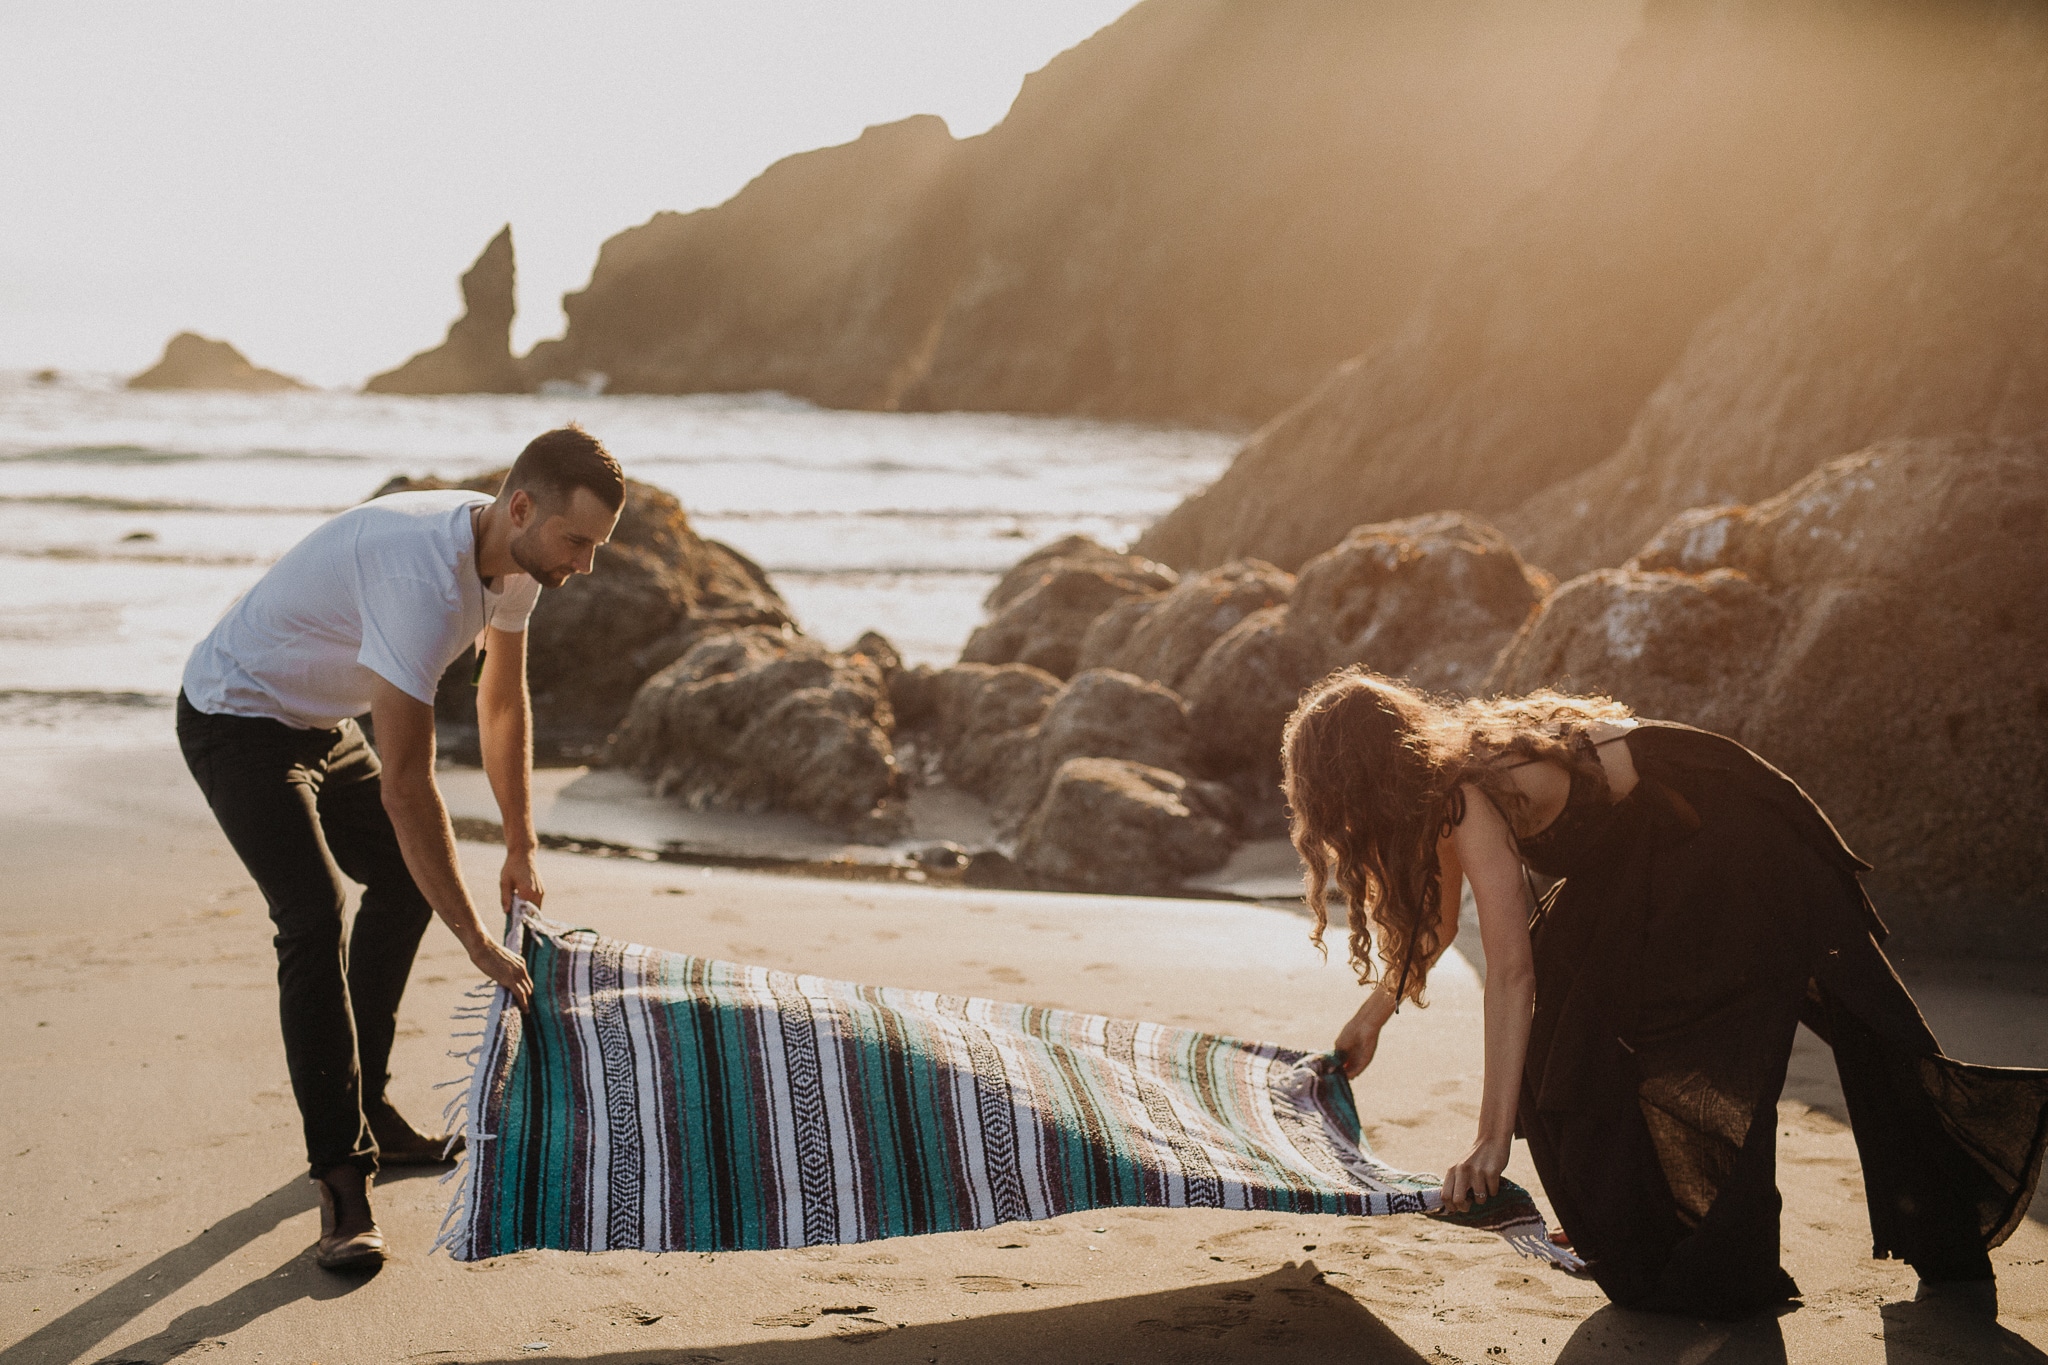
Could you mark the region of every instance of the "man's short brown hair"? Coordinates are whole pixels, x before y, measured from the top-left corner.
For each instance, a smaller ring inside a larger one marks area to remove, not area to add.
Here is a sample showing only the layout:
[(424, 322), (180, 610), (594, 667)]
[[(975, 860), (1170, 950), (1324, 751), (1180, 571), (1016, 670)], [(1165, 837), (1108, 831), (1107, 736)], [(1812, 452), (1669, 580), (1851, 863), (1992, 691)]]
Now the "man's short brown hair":
[(537, 436), (521, 452), (504, 481), (503, 492), (524, 488), (536, 500), (557, 508), (579, 488), (587, 489), (609, 509), (617, 512), (625, 500), (624, 478), (618, 462), (597, 439), (574, 423)]

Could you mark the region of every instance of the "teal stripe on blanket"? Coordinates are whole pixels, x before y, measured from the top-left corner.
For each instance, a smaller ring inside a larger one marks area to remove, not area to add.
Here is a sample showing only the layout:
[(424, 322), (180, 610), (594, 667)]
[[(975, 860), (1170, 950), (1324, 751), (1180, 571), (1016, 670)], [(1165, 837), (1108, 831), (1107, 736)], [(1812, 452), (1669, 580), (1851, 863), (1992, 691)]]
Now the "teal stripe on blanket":
[(1465, 1215), (1441, 1214), (1435, 1178), (1382, 1166), (1365, 1147), (1350, 1086), (1332, 1057), (1160, 1025), (934, 993), (862, 986), (650, 949), (551, 924), (525, 908), (507, 943), (523, 954), (536, 985), (531, 1009), (518, 1012), (497, 993), (469, 1086), (469, 1161), (441, 1240), (458, 1260), (476, 1260), (524, 1249), (686, 1251), (770, 1249), (969, 1229), (1111, 1206), (1203, 1207), (1355, 1215), (1422, 1213), (1499, 1233), (1520, 1251), (1568, 1265), (1526, 1193), (1505, 1181), (1500, 1196)]

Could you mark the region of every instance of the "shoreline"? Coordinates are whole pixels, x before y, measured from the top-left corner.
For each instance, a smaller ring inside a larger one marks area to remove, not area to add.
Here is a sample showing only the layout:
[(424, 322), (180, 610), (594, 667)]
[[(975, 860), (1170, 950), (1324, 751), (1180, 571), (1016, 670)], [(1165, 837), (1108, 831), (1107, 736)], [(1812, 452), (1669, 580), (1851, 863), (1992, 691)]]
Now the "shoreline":
[[(394, 1261), (366, 1282), (320, 1273), (307, 1255), (315, 1224), (275, 1023), (274, 965), (260, 899), (214, 827), (167, 736), (141, 746), (72, 733), (60, 744), (11, 747), (17, 780), (0, 792), (0, 1026), (6, 1030), (10, 1189), (0, 1267), (0, 1362), (206, 1359), (477, 1364), (545, 1358), (617, 1365), (695, 1358), (764, 1365), (862, 1345), (868, 1359), (910, 1362), (1036, 1358), (1158, 1361), (1435, 1360), (1531, 1362), (1697, 1358), (1733, 1362), (2019, 1359), (2048, 1340), (2048, 1210), (2038, 1207), (1997, 1253), (2005, 1315), (1994, 1335), (1913, 1309), (1908, 1268), (1870, 1260), (1854, 1154), (1825, 1053), (1796, 1052), (1780, 1121), (1786, 1264), (1808, 1294), (1798, 1310), (1731, 1326), (1649, 1318), (1606, 1307), (1595, 1285), (1519, 1261), (1493, 1238), (1414, 1219), (1356, 1219), (1120, 1208), (992, 1230), (789, 1252), (682, 1255), (525, 1253), (468, 1267), (426, 1253), (449, 1192), (422, 1173), (393, 1172), (377, 1189)], [(1318, 959), (1297, 912), (1239, 901), (1093, 896), (847, 881), (546, 851), (551, 912), (635, 941), (845, 979), (1029, 1001), (1322, 1048), (1358, 996), (1341, 962)], [(1403, 1013), (1356, 1092), (1370, 1142), (1392, 1164), (1427, 1170), (1456, 1158), (1477, 1108), (1482, 1020), (1478, 974), (1450, 955), (1432, 979), (1430, 1009)], [(1908, 974), (1943, 1038), (1968, 1060), (2015, 1065), (2048, 1049), (2048, 984), (2008, 963), (1909, 964)], [(400, 1020), (393, 1097), (423, 1123), (441, 1107), (430, 1086), (454, 1076), (448, 1015), (474, 976), (445, 930), (429, 929)], [(495, 850), (466, 840), (459, 850), (474, 890), (493, 894)], [(1508, 1174), (1542, 1194), (1523, 1151)]]

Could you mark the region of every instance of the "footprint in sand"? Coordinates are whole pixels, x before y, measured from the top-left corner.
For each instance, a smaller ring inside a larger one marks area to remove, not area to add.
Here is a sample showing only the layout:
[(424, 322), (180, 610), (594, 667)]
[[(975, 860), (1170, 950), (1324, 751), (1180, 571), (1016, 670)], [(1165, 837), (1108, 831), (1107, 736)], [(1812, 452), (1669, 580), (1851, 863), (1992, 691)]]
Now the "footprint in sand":
[(1155, 1332), (1176, 1332), (1216, 1339), (1245, 1324), (1251, 1318), (1251, 1310), (1243, 1308), (1201, 1305), (1176, 1309), (1171, 1320), (1145, 1319), (1136, 1324), (1140, 1329)]
[(959, 1275), (954, 1277), (955, 1287), (966, 1293), (1009, 1293), (1028, 1289), (1033, 1287), (1027, 1282), (1000, 1276), (986, 1275)]

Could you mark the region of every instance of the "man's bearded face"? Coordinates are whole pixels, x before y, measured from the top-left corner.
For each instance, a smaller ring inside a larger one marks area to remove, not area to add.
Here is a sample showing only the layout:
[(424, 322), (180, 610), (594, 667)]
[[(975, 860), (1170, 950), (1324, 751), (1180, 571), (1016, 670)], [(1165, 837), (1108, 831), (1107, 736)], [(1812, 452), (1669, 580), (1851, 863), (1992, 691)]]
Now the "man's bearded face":
[(515, 530), (507, 545), (519, 568), (547, 588), (559, 588), (575, 574), (592, 572), (596, 549), (609, 540), (620, 515), (587, 489), (578, 487), (566, 499), (559, 497), (529, 498), (529, 521)]

